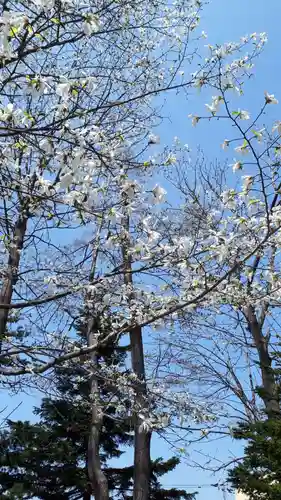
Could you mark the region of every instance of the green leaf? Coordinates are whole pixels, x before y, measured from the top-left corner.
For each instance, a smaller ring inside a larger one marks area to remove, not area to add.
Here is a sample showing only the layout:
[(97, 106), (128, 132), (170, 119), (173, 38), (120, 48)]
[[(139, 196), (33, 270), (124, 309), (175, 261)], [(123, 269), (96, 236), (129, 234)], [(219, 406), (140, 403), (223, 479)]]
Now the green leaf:
[(27, 149), (27, 145), (23, 142), (21, 141), (19, 141), (15, 143), (14, 147), (17, 149), (24, 151)]
[(15, 37), (19, 32), (20, 31), (20, 27), (12, 26), (9, 32), (9, 36), (11, 37)]
[(51, 21), (55, 24), (60, 24), (60, 20), (57, 18), (51, 18)]

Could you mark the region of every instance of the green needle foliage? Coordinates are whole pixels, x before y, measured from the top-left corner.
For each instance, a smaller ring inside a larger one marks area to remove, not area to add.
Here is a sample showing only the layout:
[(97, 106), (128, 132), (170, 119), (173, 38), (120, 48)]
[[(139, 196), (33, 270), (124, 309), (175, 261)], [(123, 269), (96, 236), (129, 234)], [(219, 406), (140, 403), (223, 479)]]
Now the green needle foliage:
[(234, 438), (247, 440), (244, 459), (229, 473), (229, 478), (233, 486), (248, 495), (250, 500), (281, 500), (281, 419), (269, 419), (262, 422), (258, 422), (254, 424), (242, 424), (234, 431)]
[[(35, 408), (34, 412), (39, 420), (36, 424), (25, 421), (8, 421), (7, 426), (0, 434), (0, 498), (19, 499), (32, 498), (62, 500), (91, 499), (91, 494), (87, 471), (87, 453), (91, 407), (89, 384), (84, 363), (78, 360), (66, 366), (55, 369), (55, 382), (56, 398), (43, 398), (40, 408)], [(126, 500), (132, 499), (133, 474), (133, 466), (116, 468), (110, 466), (110, 459), (122, 457), (121, 447), (133, 445), (133, 439), (129, 423), (116, 416), (116, 404), (107, 404), (110, 397), (110, 387), (102, 380), (100, 386), (101, 398), (107, 402), (100, 442), (100, 451), (101, 459), (109, 484), (110, 498)], [(179, 462), (177, 458), (173, 457), (167, 461), (157, 460), (152, 463), (151, 486), (151, 500), (192, 500), (195, 496), (180, 490), (162, 488), (158, 478), (174, 469)], [(111, 343), (99, 351), (99, 362), (112, 366), (121, 371), (125, 369), (124, 363), (126, 352)], [(80, 345), (86, 342), (83, 325), (79, 325)]]

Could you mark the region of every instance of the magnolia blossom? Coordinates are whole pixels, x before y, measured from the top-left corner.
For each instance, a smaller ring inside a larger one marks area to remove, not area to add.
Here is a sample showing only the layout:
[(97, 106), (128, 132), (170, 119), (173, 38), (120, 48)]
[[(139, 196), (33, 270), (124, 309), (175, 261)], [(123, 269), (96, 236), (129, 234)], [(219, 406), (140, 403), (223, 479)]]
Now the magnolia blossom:
[(254, 134), (258, 142), (261, 143), (263, 140), (263, 133), (265, 129), (263, 128), (258, 131), (253, 131)]
[(148, 139), (148, 143), (149, 145), (160, 144), (160, 137), (158, 135), (150, 134)]
[(62, 101), (67, 101), (69, 97), (70, 83), (66, 82), (67, 83), (61, 83), (57, 85), (56, 90), (57, 95), (58, 95), (64, 100)]
[(243, 144), (235, 148), (235, 151), (240, 154), (245, 155), (249, 154), (248, 144), (247, 146), (247, 144)]
[(159, 232), (155, 231), (148, 231), (148, 242), (151, 243), (151, 244), (156, 242), (161, 236), (161, 234)]
[(60, 178), (60, 182), (59, 184), (62, 189), (66, 189), (70, 187), (73, 182), (73, 174), (69, 172), (65, 174)]
[(45, 285), (47, 289), (47, 293), (55, 293), (58, 284), (58, 280), (57, 276), (49, 276), (44, 278), (44, 285)]
[(24, 125), (29, 123), (31, 119), (32, 122), (32, 117), (28, 113), (24, 113), (22, 109), (18, 108), (16, 109), (13, 103), (8, 103), (7, 106), (0, 110), (0, 121), (8, 121), (12, 120), (15, 122), (20, 123)]
[(53, 152), (53, 145), (52, 140), (48, 138), (49, 139), (42, 139), (39, 144), (40, 148), (44, 150), (47, 154), (52, 154)]
[(235, 197), (236, 193), (232, 188), (221, 193), (221, 195), (222, 203), (227, 207), (231, 209), (235, 209), (236, 208), (236, 204)]
[(221, 96), (213, 96), (212, 99), (212, 105), (206, 104), (205, 105), (210, 112), (214, 115), (217, 113), (220, 103), (223, 99)]
[(89, 36), (99, 31), (99, 21), (97, 16), (93, 14), (88, 14), (83, 24), (83, 30), (86, 35)]
[(176, 163), (177, 162), (177, 158), (174, 154), (170, 153), (169, 154), (166, 159), (165, 162), (166, 165), (172, 165)]
[(266, 92), (265, 90), (265, 98), (266, 104), (278, 104), (278, 100), (275, 98), (274, 94), (268, 94), (267, 90)]
[(273, 127), (272, 130), (273, 133), (277, 131), (280, 136), (281, 134), (281, 121), (277, 121)]
[(103, 302), (105, 305), (109, 305), (112, 299), (111, 294), (107, 293), (109, 294), (105, 294), (103, 297)]
[(128, 180), (130, 181), (126, 181), (122, 186), (122, 190), (126, 195), (129, 199), (133, 199), (135, 196), (140, 187), (136, 181)]
[(87, 204), (91, 207), (97, 203), (99, 199), (99, 193), (98, 189), (91, 189), (90, 193), (88, 194), (87, 203)]
[(221, 146), (223, 150), (226, 150), (229, 146), (230, 141), (226, 139), (225, 139)]
[(194, 82), (193, 87), (198, 89), (200, 91), (203, 86), (205, 82), (205, 79), (201, 77), (197, 77), (199, 78), (196, 78)]
[(243, 166), (243, 163), (239, 161), (237, 161), (233, 164), (229, 166), (233, 166), (232, 167), (233, 172), (238, 172), (236, 171), (242, 170)]
[(50, 193), (50, 189), (54, 186), (52, 186), (52, 182), (46, 179), (45, 179), (41, 176), (37, 179), (36, 186), (39, 190), (41, 192), (46, 193), (44, 194), (48, 194)]
[(114, 224), (121, 221), (123, 217), (123, 214), (119, 212), (112, 208), (113, 209), (110, 209), (108, 216), (108, 220), (112, 223), (110, 224)]
[(47, 9), (49, 10), (53, 8), (55, 3), (55, 0), (32, 0), (33, 3), (38, 7), (43, 9), (43, 10)]
[(0, 113), (0, 120), (2, 121), (6, 121), (12, 118), (14, 113), (14, 104), (9, 102), (6, 107), (1, 110)]
[(188, 118), (191, 118), (192, 122), (192, 126), (195, 127), (199, 121), (200, 119), (199, 117), (195, 115), (190, 114), (189, 113)]
[(222, 87), (225, 91), (230, 90), (237, 92), (239, 94), (241, 93), (241, 89), (236, 85), (234, 84), (232, 76), (226, 75), (228, 76), (223, 76), (221, 80), (221, 85)]
[(220, 59), (225, 58), (227, 56), (228, 52), (226, 47), (222, 46), (220, 47), (214, 51), (215, 55)]
[[(25, 25), (28, 23), (28, 19), (26, 15), (22, 14), (21, 12), (13, 11), (9, 9), (10, 10), (5, 10), (4, 9), (3, 14), (0, 18), (0, 25), (3, 31), (10, 30), (13, 26), (13, 28), (20, 29)], [(3, 29), (4, 26), (4, 30)]]
[(253, 184), (254, 180), (254, 177), (249, 175), (247, 175), (242, 177), (243, 181), (243, 190), (246, 192), (248, 192), (251, 188)]
[(192, 247), (193, 242), (191, 238), (186, 237), (182, 237), (179, 242), (180, 246), (186, 254), (189, 253)]
[(250, 119), (250, 115), (248, 111), (244, 110), (238, 110), (238, 114), (237, 116), (242, 120), (248, 120)]
[(37, 75), (34, 79), (30, 80), (29, 83), (32, 95), (41, 94), (45, 93), (51, 88), (46, 79), (42, 77)]
[(167, 193), (164, 188), (163, 188), (157, 184), (156, 184), (152, 191), (154, 197), (153, 200), (156, 203), (160, 203), (162, 202), (164, 198)]

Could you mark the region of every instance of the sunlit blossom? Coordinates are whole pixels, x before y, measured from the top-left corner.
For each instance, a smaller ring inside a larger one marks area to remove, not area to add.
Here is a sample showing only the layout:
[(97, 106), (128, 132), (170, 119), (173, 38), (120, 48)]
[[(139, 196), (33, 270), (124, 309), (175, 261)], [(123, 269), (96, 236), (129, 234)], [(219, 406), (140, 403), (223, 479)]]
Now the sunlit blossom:
[(275, 98), (274, 94), (269, 94), (266, 90), (265, 93), (265, 98), (266, 104), (278, 104), (278, 100)]
[(162, 187), (160, 185), (156, 184), (152, 191), (153, 195), (154, 199), (153, 197), (155, 203), (161, 203), (164, 199), (165, 195), (167, 194), (166, 190)]

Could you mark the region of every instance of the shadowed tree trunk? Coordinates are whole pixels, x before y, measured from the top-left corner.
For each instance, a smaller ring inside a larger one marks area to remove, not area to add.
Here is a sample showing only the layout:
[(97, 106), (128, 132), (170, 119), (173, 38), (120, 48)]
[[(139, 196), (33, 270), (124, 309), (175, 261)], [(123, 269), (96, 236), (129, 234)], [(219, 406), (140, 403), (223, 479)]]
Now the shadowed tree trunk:
[[(108, 481), (101, 467), (100, 452), (100, 435), (103, 423), (103, 411), (100, 402), (100, 398), (98, 380), (96, 375), (98, 368), (98, 361), (96, 352), (94, 350), (90, 356), (91, 364), (90, 393), (92, 406), (90, 428), (88, 444), (88, 458), (87, 456), (88, 472), (90, 481), (95, 500), (109, 500)], [(92, 318), (89, 319), (87, 335), (87, 342), (89, 347), (95, 344), (96, 340), (95, 336), (96, 330), (96, 321)]]
[[(139, 415), (147, 416), (148, 411), (147, 394), (145, 374), (144, 354), (143, 347), (142, 330), (140, 326), (136, 326), (130, 330), (131, 359), (132, 369), (137, 377), (135, 385), (135, 404), (133, 422), (134, 420), (134, 475), (133, 500), (149, 500), (150, 492), (151, 459), (150, 456), (151, 432), (143, 426), (143, 420)], [(129, 232), (129, 217), (127, 217), (124, 226), (125, 231), (124, 242), (122, 249), (124, 269), (124, 282), (128, 287), (132, 287), (133, 283), (132, 276), (132, 262), (129, 250), (129, 241), (125, 239)], [(133, 299), (133, 290), (131, 296)]]
[[(7, 267), (3, 272), (2, 277), (2, 286), (0, 292), (0, 303), (5, 304), (10, 304), (15, 286), (17, 282), (20, 262), (20, 253), (22, 249), (27, 226), (27, 217), (20, 214), (15, 224), (10, 246)], [(0, 352), (2, 347), (2, 340), (6, 331), (9, 313), (9, 309), (0, 309)]]
[(132, 366), (133, 372), (137, 375), (138, 379), (135, 387), (136, 393), (136, 406), (137, 410), (134, 416), (134, 429), (135, 433), (134, 440), (134, 485), (133, 500), (149, 500), (149, 489), (151, 470), (150, 448), (151, 438), (151, 432), (143, 427), (143, 421), (139, 416), (139, 412), (145, 415), (147, 411), (146, 392), (145, 373), (143, 349), (142, 336), (142, 332), (140, 327), (135, 327), (130, 333)]
[(261, 372), (262, 382), (262, 389), (260, 396), (264, 403), (267, 414), (270, 417), (280, 417), (280, 399), (279, 392), (272, 366), (272, 359), (269, 353), (269, 339), (262, 333), (263, 320), (258, 320), (256, 313), (252, 305), (249, 305), (243, 310), (248, 323), (248, 327), (252, 335), (258, 354)]

